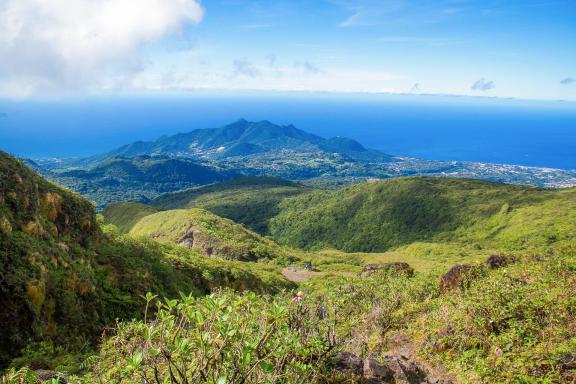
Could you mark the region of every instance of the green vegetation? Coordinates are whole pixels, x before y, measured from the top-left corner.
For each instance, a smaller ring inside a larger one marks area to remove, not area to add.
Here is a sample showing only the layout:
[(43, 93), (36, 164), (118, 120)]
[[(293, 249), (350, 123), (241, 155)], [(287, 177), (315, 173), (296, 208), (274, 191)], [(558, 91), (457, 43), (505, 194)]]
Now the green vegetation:
[[(455, 383), (568, 383), (576, 380), (576, 188), (556, 191), (459, 179), (433, 178), (403, 178), (357, 185), (342, 190), (314, 191), (277, 180), (257, 180), (243, 179), (161, 197), (154, 205), (116, 204), (105, 211), (107, 225), (97, 222), (92, 206), (82, 198), (45, 181), (18, 162), (0, 152), (0, 306), (0, 366), (9, 366), (2, 383), (38, 383), (38, 368), (58, 370), (69, 383), (305, 383), (326, 384), (366, 382), (366, 372), (339, 372), (335, 365), (342, 351), (356, 355), (361, 363), (381, 364), (389, 374), (399, 358), (421, 381)], [(296, 285), (279, 275), (278, 267), (312, 262), (315, 277)], [(250, 212), (243, 221), (268, 229), (279, 244), (209, 210), (209, 206), (240, 218), (243, 210)], [(403, 261), (415, 270), (414, 276), (390, 268), (359, 275), (366, 265)], [(292, 302), (288, 290), (304, 290), (304, 303)], [(449, 285), (445, 274), (454, 264), (469, 264), (453, 272)], [(495, 254), (502, 264), (488, 265), (485, 259)], [(103, 328), (107, 335), (97, 342)]]
[[(93, 368), (93, 381), (110, 382), (141, 383), (144, 377), (147, 381), (183, 383), (311, 383), (322, 373), (322, 369), (335, 345), (331, 319), (328, 315), (322, 319), (318, 318), (313, 307), (305, 306), (288, 306), (284, 298), (259, 296), (252, 293), (239, 295), (228, 290), (198, 299), (191, 297), (160, 303), (155, 322), (134, 322), (119, 325), (114, 336), (103, 345), (97, 364)], [(148, 300), (152, 301), (154, 296), (149, 296)]]
[(311, 249), (334, 248), (351, 252), (374, 252), (383, 251), (417, 241), (455, 242), (478, 248), (502, 247), (508, 249), (543, 246), (562, 238), (574, 238), (576, 230), (572, 224), (576, 219), (576, 190), (551, 191), (528, 187), (497, 184), (472, 180), (440, 178), (402, 178), (357, 185), (332, 192), (316, 191), (284, 200), (281, 204), (281, 213), (271, 220), (270, 228), (271, 236), (281, 243), (295, 247)]
[(127, 203), (118, 203), (109, 205), (102, 213), (105, 224), (110, 224), (114, 225), (119, 229), (121, 233), (128, 233), (139, 220), (146, 216), (159, 212), (159, 210), (149, 205), (143, 204), (141, 203), (129, 202)]
[[(309, 190), (299, 184), (281, 179), (268, 177), (243, 177), (225, 181), (211, 185), (174, 193), (165, 194), (153, 200), (150, 204), (155, 207), (162, 209), (203, 208), (219, 216), (230, 219), (262, 234), (268, 233), (268, 221), (279, 212), (278, 206), (286, 197), (298, 195)], [(105, 213), (105, 216), (113, 215)]]
[(401, 275), (376, 274), (367, 278), (335, 278), (309, 281), (301, 288), (324, 297), (328, 296), (339, 316), (339, 334), (353, 333), (343, 348), (362, 356), (370, 355), (383, 356), (389, 351), (397, 349), (410, 350), (414, 361), (425, 362), (433, 371), (446, 373), (446, 378), (459, 383), (569, 383), (576, 376), (576, 368), (570, 359), (576, 349), (576, 265), (574, 255), (576, 243), (572, 242), (572, 248), (556, 249), (547, 256), (536, 256), (528, 254), (502, 269), (492, 270), (484, 264), (475, 264), (469, 288), (461, 287), (440, 295), (437, 273), (418, 274), (414, 279)]
[(96, 221), (93, 206), (83, 198), (45, 181), (22, 164), (4, 153), (0, 153), (0, 276), (0, 304), (4, 310), (0, 312), (0, 366), (6, 366), (21, 350), (32, 342), (44, 341), (76, 351), (93, 346), (105, 325), (110, 324), (116, 319), (130, 319), (140, 317), (142, 306), (139, 297), (150, 290), (164, 297), (177, 297), (179, 292), (203, 295), (218, 287), (223, 287), (260, 292), (274, 292), (293, 286), (281, 276), (274, 267), (262, 264), (247, 266), (243, 263), (209, 259), (193, 250), (116, 235), (116, 228), (108, 227), (103, 233)]
[(204, 210), (196, 208), (187, 210), (175, 210), (165, 211), (146, 216), (139, 221), (131, 230), (130, 234), (134, 236), (145, 236), (160, 241), (179, 245), (199, 251), (206, 255), (228, 259), (247, 261), (256, 261), (264, 259), (287, 262), (290, 258), (288, 250), (279, 246), (271, 240), (263, 237), (230, 220), (222, 218)]
[(457, 372), (460, 382), (512, 383), (568, 383), (576, 378), (576, 366), (568, 364), (576, 348), (576, 265), (573, 247), (568, 256), (529, 257), (521, 262), (500, 270), (489, 272), (486, 277), (473, 281), (471, 287), (464, 291), (458, 290), (432, 301), (412, 321), (407, 331), (419, 348), (420, 356), (444, 365), (452, 372)]
[(200, 164), (189, 159), (177, 159), (159, 156), (140, 156), (132, 158), (116, 157), (109, 158), (88, 169), (58, 170), (46, 172), (46, 176), (96, 202), (98, 208), (102, 208), (112, 203), (126, 201), (132, 201), (146, 202), (164, 193), (211, 183), (232, 177), (234, 174), (220, 169)]

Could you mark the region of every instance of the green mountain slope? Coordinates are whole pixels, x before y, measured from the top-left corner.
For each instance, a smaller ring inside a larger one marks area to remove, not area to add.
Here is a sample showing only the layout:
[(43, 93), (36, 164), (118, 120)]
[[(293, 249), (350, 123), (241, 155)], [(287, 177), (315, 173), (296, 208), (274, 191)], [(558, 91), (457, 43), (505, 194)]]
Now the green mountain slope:
[(178, 159), (159, 156), (138, 156), (133, 158), (115, 157), (107, 159), (88, 169), (78, 169), (47, 173), (46, 176), (86, 196), (97, 203), (98, 207), (103, 207), (110, 203), (130, 200), (147, 201), (161, 194), (200, 185), (204, 185), (229, 178), (234, 176), (234, 173), (199, 164), (189, 159)]
[(0, 151), (0, 282), (0, 364), (2, 368), (25, 346), (34, 341), (48, 341), (72, 349), (93, 345), (105, 325), (117, 318), (128, 319), (141, 316), (141, 296), (150, 291), (166, 297), (177, 297), (179, 292), (204, 294), (220, 286), (258, 291), (273, 291), (292, 286), (272, 267), (208, 259), (199, 253), (179, 247), (115, 236), (113, 232), (103, 233), (98, 225), (92, 205), (85, 199), (46, 181), (14, 158)]
[(199, 129), (192, 132), (162, 137), (154, 142), (138, 142), (121, 147), (103, 156), (107, 158), (113, 156), (135, 156), (157, 154), (182, 157), (190, 157), (208, 159), (220, 159), (229, 157), (244, 156), (260, 153), (273, 152), (285, 149), (308, 153), (315, 152), (337, 153), (348, 157), (352, 159), (373, 160), (377, 159), (381, 161), (389, 160), (391, 157), (378, 151), (367, 149), (354, 140), (339, 137), (328, 139), (300, 130), (292, 125), (284, 126), (277, 125), (268, 121), (252, 122), (242, 119), (233, 123), (220, 128), (208, 129)]
[[(160, 209), (203, 208), (219, 216), (230, 219), (260, 233), (267, 233), (268, 221), (279, 212), (278, 206), (286, 197), (298, 195), (310, 189), (296, 183), (276, 178), (266, 177), (242, 177), (202, 187), (163, 195), (150, 202), (151, 205)], [(112, 216), (110, 210), (105, 216)]]
[(271, 235), (281, 243), (303, 248), (335, 248), (347, 251), (381, 251), (418, 241), (456, 242), (467, 243), (476, 247), (495, 246), (509, 248), (517, 248), (529, 246), (545, 248), (550, 243), (576, 236), (576, 193), (575, 189), (554, 191), (521, 186), (504, 185), (472, 180), (441, 178), (401, 178), (378, 182), (361, 184), (333, 192), (312, 192), (287, 199), (280, 204), (280, 214), (271, 220), (270, 229)]
[(257, 234), (230, 220), (222, 218), (202, 209), (195, 208), (186, 210), (170, 210), (148, 215), (139, 220), (129, 232), (134, 236), (146, 236), (158, 241), (171, 243), (197, 250), (210, 257), (217, 257), (234, 260), (255, 261), (266, 259), (280, 261), (281, 259), (285, 261), (289, 258), (288, 252), (272, 241)]
[(160, 211), (156, 208), (146, 204), (131, 202), (126, 203), (117, 203), (107, 206), (102, 213), (104, 217), (104, 224), (111, 224), (117, 227), (121, 233), (128, 233), (141, 218)]

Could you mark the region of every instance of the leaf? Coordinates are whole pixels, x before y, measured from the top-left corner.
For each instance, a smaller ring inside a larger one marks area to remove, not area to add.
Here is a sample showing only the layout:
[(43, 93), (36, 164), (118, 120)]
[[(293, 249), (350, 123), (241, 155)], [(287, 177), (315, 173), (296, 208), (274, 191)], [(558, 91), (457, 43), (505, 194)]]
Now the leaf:
[(260, 366), (263, 372), (268, 373), (269, 373), (273, 372), (274, 368), (274, 367), (271, 363), (264, 361), (260, 363)]

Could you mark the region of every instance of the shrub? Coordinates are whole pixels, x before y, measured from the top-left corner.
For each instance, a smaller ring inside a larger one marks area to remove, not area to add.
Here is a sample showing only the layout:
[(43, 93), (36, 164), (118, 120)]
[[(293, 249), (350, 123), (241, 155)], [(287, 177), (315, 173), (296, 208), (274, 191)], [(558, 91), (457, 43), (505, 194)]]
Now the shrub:
[[(180, 300), (166, 300), (158, 303), (155, 320), (117, 324), (114, 335), (103, 344), (99, 361), (93, 368), (91, 376), (84, 378), (88, 382), (95, 381), (111, 383), (260, 383), (310, 383), (321, 375), (323, 367), (335, 351), (338, 344), (334, 333), (335, 324), (332, 316), (325, 310), (323, 316), (318, 316), (314, 306), (306, 305), (288, 304), (284, 294), (277, 297), (259, 296), (253, 293), (238, 294), (228, 290), (223, 290), (204, 297), (182, 296)], [(150, 304), (156, 298), (148, 293), (146, 301)]]

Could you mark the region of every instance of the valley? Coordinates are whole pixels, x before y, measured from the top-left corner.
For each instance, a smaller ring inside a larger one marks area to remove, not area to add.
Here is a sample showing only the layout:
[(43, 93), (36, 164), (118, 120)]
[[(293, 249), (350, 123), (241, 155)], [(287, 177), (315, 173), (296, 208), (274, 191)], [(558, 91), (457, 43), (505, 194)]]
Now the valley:
[[(181, 158), (136, 157), (109, 161), (115, 171), (71, 171), (55, 177), (83, 177), (87, 184), (100, 185), (113, 177), (128, 182), (139, 170), (142, 180), (154, 181), (154, 167), (170, 163), (174, 170), (167, 179), (188, 171), (190, 183), (204, 184), (150, 198), (110, 204), (98, 215), (87, 199), (43, 179), (25, 164), (3, 153), (0, 162), (0, 235), (3, 307), (1, 357), (6, 383), (36, 382), (44, 374), (74, 383), (155, 381), (179, 383), (230, 382), (350, 383), (354, 382), (463, 383), (521, 382), (530, 377), (540, 382), (570, 382), (576, 373), (571, 362), (576, 345), (574, 302), (576, 282), (576, 188), (548, 189), (460, 178), (411, 176), (359, 183), (339, 188), (321, 189), (318, 185), (266, 176), (236, 176), (230, 169), (208, 174), (203, 166), (183, 166)], [(304, 292), (303, 304), (290, 304), (295, 291)], [(142, 170), (140, 160), (152, 164)], [(119, 201), (131, 200), (128, 195), (121, 195)]]

